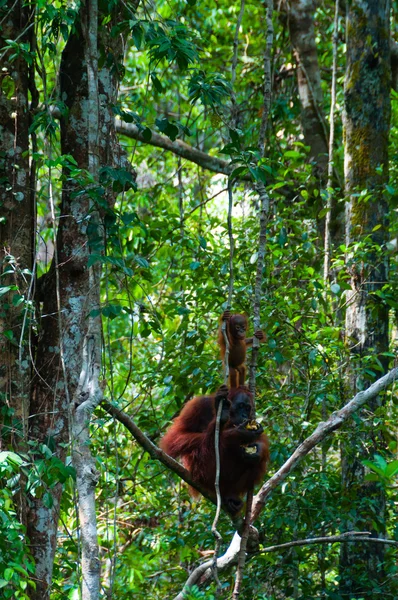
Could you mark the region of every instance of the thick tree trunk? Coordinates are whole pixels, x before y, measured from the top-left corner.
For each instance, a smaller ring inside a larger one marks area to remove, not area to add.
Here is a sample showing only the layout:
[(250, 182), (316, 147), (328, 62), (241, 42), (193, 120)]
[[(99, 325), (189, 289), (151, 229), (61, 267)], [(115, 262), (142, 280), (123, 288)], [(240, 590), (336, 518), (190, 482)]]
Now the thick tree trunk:
[[(74, 454), (79, 491), (84, 494), (83, 505), (87, 510), (85, 514), (79, 509), (80, 518), (91, 538), (83, 540), (89, 553), (98, 556), (86, 561), (87, 570), (98, 582), (99, 570), (95, 513), (92, 509), (96, 477), (88, 445), (88, 423), (94, 404), (91, 395), (93, 378), (98, 377), (100, 348), (99, 335), (93, 334), (90, 312), (99, 305), (99, 276), (95, 277), (88, 263), (91, 252), (100, 255), (103, 249), (103, 239), (98, 234), (98, 223), (94, 223), (93, 202), (89, 195), (80, 193), (89, 183), (81, 181), (79, 185), (70, 180), (70, 169), (65, 166), (61, 208), (56, 240), (56, 251), (50, 270), (39, 287), (44, 316), (41, 321), (41, 332), (37, 355), (37, 372), (31, 404), (30, 437), (49, 446), (54, 456), (64, 462), (72, 426), (75, 440), (81, 433), (86, 444), (85, 453)], [(87, 36), (82, 34), (82, 28), (87, 21), (87, 5), (82, 4), (76, 23), (63, 52), (60, 70), (60, 95), (68, 110), (61, 120), (61, 149), (63, 155), (73, 155), (80, 169), (89, 170), (89, 125), (90, 109), (85, 48)], [(29, 533), (36, 562), (37, 589), (31, 596), (33, 600), (45, 600), (49, 598), (61, 496), (62, 484), (58, 482), (51, 490), (53, 506), (49, 508), (41, 498), (32, 498), (29, 519)], [(116, 69), (106, 64), (98, 74), (98, 92), (97, 96), (99, 120), (96, 133), (99, 141), (99, 164), (114, 166), (120, 152), (115, 150), (116, 144), (112, 106), (116, 101), (117, 89)], [(101, 42), (114, 57), (115, 65), (122, 60), (122, 39), (109, 37), (113, 21), (101, 29)], [(110, 204), (114, 200), (111, 194), (107, 199)], [(95, 348), (89, 346), (94, 340)], [(89, 399), (89, 407), (84, 401)]]
[[(372, 243), (365, 241), (360, 259), (353, 255), (347, 255), (347, 266), (351, 273), (351, 290), (347, 292), (346, 336), (351, 352), (351, 358), (347, 381), (350, 395), (355, 393), (358, 387), (368, 387), (365, 366), (373, 370), (368, 358), (373, 355), (373, 365), (388, 366), (381, 353), (388, 351), (388, 308), (378, 294), (387, 279), (387, 260), (383, 252), (383, 245), (386, 240), (386, 218), (388, 207), (383, 195), (383, 188), (388, 176), (388, 136), (390, 120), (390, 91), (391, 77), (389, 20), (390, 16), (390, 0), (353, 0), (347, 7), (347, 61), (345, 85), (345, 161), (346, 193), (349, 200), (346, 205), (346, 246), (367, 236)], [(372, 531), (374, 536), (383, 536), (385, 532), (385, 494), (378, 485), (364, 481), (364, 467), (361, 460), (372, 457), (383, 442), (373, 424), (374, 410), (382, 403), (379, 397), (369, 403), (370, 410), (361, 413), (359, 422), (349, 430), (342, 449), (344, 501), (347, 505), (347, 518), (342, 530), (358, 529)], [(381, 582), (383, 577), (383, 558), (384, 546), (380, 544), (370, 545), (348, 544), (341, 547), (341, 592), (344, 598), (372, 592), (372, 580)], [(368, 357), (367, 364), (362, 360), (364, 356)]]
[[(97, 262), (88, 268), (90, 282), (87, 300), (91, 310), (95, 312), (94, 316), (90, 313), (86, 315), (88, 327), (84, 342), (79, 384), (73, 403), (72, 422), (73, 465), (76, 471), (76, 483), (79, 506), (79, 519), (81, 535), (82, 600), (98, 600), (100, 592), (100, 576), (101, 570), (99, 551), (96, 515), (95, 490), (99, 475), (96, 469), (95, 460), (91, 452), (89, 427), (93, 411), (102, 399), (102, 391), (99, 384), (101, 364), (101, 328), (100, 305), (100, 286), (101, 264)], [(87, 129), (88, 171), (94, 183), (92, 187), (93, 191), (98, 183), (100, 152), (99, 143), (100, 122), (99, 117), (98, 54), (98, 0), (87, 0), (84, 23), (85, 41), (85, 58), (87, 73)], [(94, 238), (89, 241), (89, 246), (97, 253), (103, 254), (103, 232), (99, 222), (98, 204), (89, 199), (89, 224)], [(95, 238), (99, 241), (92, 247)]]
[[(22, 43), (29, 44), (32, 30), (27, 29), (30, 13), (29, 8), (20, 0), (16, 2), (9, 0), (0, 10), (0, 50), (1, 60), (0, 91), (0, 285), (12, 288), (5, 295), (1, 289), (0, 332), (0, 450), (10, 445), (14, 450), (21, 451), (26, 449), (31, 373), (31, 363), (29, 355), (31, 314), (29, 302), (32, 298), (34, 277), (33, 268), (33, 249), (35, 214), (32, 194), (28, 151), (29, 147), (29, 111), (28, 104), (29, 66), (21, 55), (15, 60), (10, 60), (13, 51), (5, 51), (6, 40), (19, 38)], [(21, 474), (20, 489), (15, 499), (19, 518), (22, 524), (27, 525), (25, 496), (22, 490), (24, 478)]]
[(305, 142), (310, 148), (310, 154), (311, 160), (316, 162), (320, 178), (325, 180), (328, 161), (328, 148), (326, 123), (324, 118), (323, 97), (315, 37), (314, 24), (313, 18), (316, 6), (315, 0), (290, 0), (288, 17), (289, 29), (293, 53), (297, 63), (297, 76), (299, 96), (302, 107), (301, 120)]
[(10, 61), (13, 51), (4, 51), (6, 40), (19, 38), (21, 42), (29, 43), (29, 33), (26, 29), (30, 13), (21, 0), (16, 2), (9, 0), (0, 10), (0, 50), (1, 58), (0, 113), (0, 208), (1, 212), (0, 227), (0, 270), (2, 274), (1, 286), (14, 286), (9, 292), (1, 295), (0, 330), (0, 390), (9, 409), (7, 418), (3, 412), (3, 425), (0, 442), (11, 441), (17, 449), (26, 432), (29, 399), (30, 363), (27, 359), (28, 352), (27, 333), (30, 327), (23, 327), (25, 317), (29, 322), (29, 316), (25, 311), (25, 303), (31, 290), (33, 258), (34, 210), (30, 195), (29, 155), (28, 65), (22, 56)]

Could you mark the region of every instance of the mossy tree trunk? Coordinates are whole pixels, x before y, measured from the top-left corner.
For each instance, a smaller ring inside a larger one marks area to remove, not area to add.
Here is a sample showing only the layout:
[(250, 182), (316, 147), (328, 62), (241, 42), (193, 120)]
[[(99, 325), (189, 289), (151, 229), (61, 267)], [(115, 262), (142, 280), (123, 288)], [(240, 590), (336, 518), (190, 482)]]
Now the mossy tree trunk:
[[(0, 50), (1, 58), (0, 95), (0, 268), (1, 273), (0, 352), (0, 402), (2, 407), (3, 439), (13, 442), (14, 448), (19, 448), (26, 427), (29, 401), (30, 363), (27, 359), (27, 344), (21, 342), (21, 334), (28, 332), (29, 326), (23, 328), (26, 306), (23, 301), (28, 295), (32, 280), (34, 225), (34, 209), (30, 192), (30, 173), (28, 152), (29, 144), (29, 111), (28, 102), (29, 68), (23, 55), (13, 58), (14, 49), (6, 50), (7, 40), (19, 38), (23, 43), (29, 43), (30, 32), (28, 28), (29, 10), (21, 0), (16, 2), (9, 0), (0, 10)], [(8, 293), (3, 293), (8, 287), (12, 287)]]
[(297, 79), (299, 95), (301, 106), (301, 123), (305, 142), (310, 148), (310, 159), (316, 162), (317, 168), (317, 174), (321, 181), (326, 179), (328, 159), (328, 147), (326, 122), (324, 117), (323, 96), (314, 27), (314, 15), (316, 4), (314, 0), (293, 0), (289, 3), (288, 22), (293, 54), (296, 61)]
[[(351, 275), (351, 289), (347, 291), (346, 338), (350, 353), (350, 364), (347, 374), (347, 397), (366, 387), (387, 368), (386, 360), (382, 353), (388, 351), (388, 308), (383, 299), (383, 288), (388, 276), (384, 247), (387, 233), (387, 204), (383, 192), (388, 176), (388, 136), (390, 120), (390, 95), (391, 73), (390, 50), (390, 0), (353, 0), (347, 4), (347, 56), (345, 88), (345, 170), (347, 203), (346, 208), (346, 226), (347, 268)], [(385, 536), (385, 495), (379, 484), (365, 481), (364, 459), (372, 459), (375, 452), (383, 450), (383, 439), (378, 430), (375, 412), (382, 404), (382, 397), (377, 397), (358, 417), (355, 423), (347, 431), (342, 450), (343, 501), (347, 508), (343, 530), (371, 530), (374, 536)], [(340, 561), (341, 593), (345, 599), (358, 595), (368, 597), (383, 578), (383, 556), (384, 548), (382, 544), (342, 544)], [(351, 253), (352, 244), (356, 244), (355, 253)]]
[[(81, 402), (88, 399), (79, 397), (82, 366), (86, 364), (87, 340), (90, 336), (89, 327), (93, 317), (89, 314), (99, 306), (99, 272), (95, 278), (89, 262), (91, 253), (101, 257), (104, 242), (93, 216), (99, 205), (95, 203), (95, 185), (88, 178), (78, 181), (70, 179), (70, 169), (67, 164), (63, 168), (64, 184), (56, 237), (56, 250), (51, 267), (38, 286), (37, 302), (42, 304), (41, 330), (37, 353), (36, 371), (37, 375), (33, 383), (29, 429), (30, 438), (38, 443), (38, 458), (43, 444), (51, 451), (52, 457), (64, 463), (69, 447), (71, 428)], [(86, 56), (88, 4), (83, 3), (62, 55), (60, 70), (60, 96), (68, 109), (61, 118), (61, 155), (71, 155), (84, 172), (90, 171), (89, 156), (89, 124), (90, 110)], [(102, 26), (98, 42), (99, 50), (104, 53), (106, 49), (108, 59), (98, 73), (98, 125), (97, 129), (99, 166), (121, 167), (120, 151), (116, 142), (112, 109), (117, 100), (118, 78), (118, 67), (123, 61), (121, 35), (111, 36), (112, 25), (122, 19), (116, 13), (107, 24)], [(47, 600), (50, 595), (53, 563), (56, 547), (58, 519), (62, 492), (62, 477), (51, 480), (51, 503), (44, 497), (30, 498), (30, 507), (28, 533), (36, 562), (36, 590), (30, 593), (32, 600)], [(96, 482), (96, 473), (87, 453), (87, 464), (80, 465), (78, 479), (85, 472), (87, 489), (92, 492)], [(95, 510), (83, 516), (91, 524), (93, 553), (96, 554), (96, 534)], [(87, 568), (94, 566), (96, 585), (82, 597), (95, 597), (99, 576), (98, 555)], [(107, 206), (112, 206), (114, 201), (113, 193), (106, 193), (100, 198), (102, 214), (106, 214)], [(91, 342), (97, 344), (91, 353), (100, 356), (100, 336), (91, 336)], [(90, 187), (92, 197), (83, 191)], [(89, 427), (88, 417), (83, 425)], [(98, 370), (99, 358), (95, 365)]]

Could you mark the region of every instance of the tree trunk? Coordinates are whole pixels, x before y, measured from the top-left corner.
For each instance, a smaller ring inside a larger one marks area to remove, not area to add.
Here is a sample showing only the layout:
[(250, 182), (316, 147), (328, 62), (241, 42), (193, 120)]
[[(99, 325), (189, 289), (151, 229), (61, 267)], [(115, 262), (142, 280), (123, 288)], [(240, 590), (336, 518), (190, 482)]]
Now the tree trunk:
[[(370, 241), (365, 241), (360, 255), (347, 255), (347, 267), (351, 275), (351, 290), (347, 291), (346, 338), (350, 348), (351, 357), (347, 380), (348, 394), (353, 394), (358, 390), (369, 386), (369, 378), (364, 369), (387, 368), (386, 359), (380, 354), (388, 350), (388, 307), (383, 301), (380, 292), (387, 278), (387, 260), (383, 252), (383, 245), (387, 238), (387, 204), (383, 195), (383, 189), (388, 177), (388, 136), (390, 120), (390, 86), (391, 82), (390, 53), (390, 0), (353, 0), (347, 7), (347, 60), (345, 84), (345, 161), (346, 193), (349, 200), (346, 205), (346, 246), (369, 236)], [(369, 411), (362, 411), (355, 427), (350, 427), (342, 449), (342, 475), (347, 518), (342, 530), (370, 530), (374, 536), (385, 536), (385, 495), (379, 484), (365, 482), (363, 460), (372, 457), (383, 442), (373, 424), (374, 411), (383, 401), (379, 397), (369, 403)], [(382, 582), (384, 548), (383, 544), (344, 544), (341, 549), (340, 565), (341, 575), (340, 589), (344, 598), (371, 593), (375, 581)]]
[[(32, 298), (34, 278), (33, 265), (33, 248), (35, 217), (34, 198), (31, 193), (31, 182), (28, 151), (29, 147), (29, 113), (28, 104), (29, 70), (28, 64), (22, 56), (12, 59), (13, 50), (5, 51), (6, 40), (18, 39), (23, 43), (28, 44), (33, 30), (26, 30), (29, 19), (29, 8), (21, 1), (8, 1), (0, 11), (0, 51), (2, 69), (0, 79), (0, 215), (0, 292), (1, 300), (0, 323), (0, 408), (1, 412), (0, 431), (0, 450), (10, 446), (18, 452), (26, 449), (31, 373), (31, 362), (29, 357), (31, 308), (29, 304)], [(23, 490), (24, 477), (21, 473), (19, 492), (15, 499), (20, 522), (26, 526), (26, 504)], [(6, 288), (11, 290), (3, 294)]]
[(29, 149), (28, 66), (22, 55), (10, 60), (13, 50), (3, 51), (7, 40), (19, 38), (20, 42), (29, 43), (29, 30), (19, 37), (26, 28), (30, 14), (22, 1), (16, 2), (9, 0), (0, 11), (1, 30), (0, 39), (0, 50), (2, 67), (0, 93), (0, 204), (1, 208), (0, 233), (0, 273), (9, 273), (1, 277), (1, 288), (13, 286), (9, 292), (1, 295), (2, 309), (0, 315), (0, 381), (1, 403), (5, 402), (8, 408), (7, 416), (3, 413), (2, 439), (13, 442), (14, 447), (19, 448), (26, 431), (29, 399), (30, 363), (27, 359), (28, 353), (27, 334), (29, 327), (24, 327), (24, 318), (29, 320), (25, 302), (31, 292), (33, 255), (34, 208), (30, 198)]
[(327, 128), (324, 116), (323, 99), (315, 36), (313, 16), (316, 7), (314, 0), (292, 0), (289, 4), (288, 23), (293, 53), (297, 63), (297, 78), (300, 101), (302, 106), (301, 115), (301, 121), (305, 142), (310, 148), (310, 154), (311, 160), (316, 162), (319, 178), (325, 180), (328, 161), (328, 155)]
[[(41, 332), (37, 354), (37, 372), (31, 402), (30, 437), (41, 444), (46, 444), (54, 455), (64, 463), (72, 426), (75, 440), (81, 432), (86, 443), (86, 452), (77, 458), (74, 453), (74, 464), (77, 468), (78, 486), (84, 493), (84, 506), (89, 508), (86, 515), (79, 509), (81, 521), (90, 525), (90, 539), (83, 540), (96, 552), (96, 532), (95, 513), (86, 495), (93, 497), (96, 478), (88, 445), (88, 429), (82, 432), (82, 427), (88, 428), (93, 404), (80, 410), (82, 401), (87, 400), (83, 367), (88, 365), (87, 354), (90, 342), (94, 341), (93, 355), (100, 355), (99, 335), (92, 336), (90, 312), (99, 305), (99, 277), (94, 277), (88, 262), (91, 252), (99, 256), (103, 250), (103, 237), (98, 235), (98, 227), (93, 218), (93, 200), (83, 190), (93, 186), (88, 179), (76, 182), (70, 178), (70, 167), (64, 166), (63, 171), (65, 184), (63, 188), (54, 259), (49, 272), (44, 277), (39, 288), (38, 301), (42, 302)], [(80, 169), (89, 170), (89, 110), (87, 66), (85, 49), (87, 38), (82, 32), (87, 20), (87, 5), (83, 4), (62, 55), (60, 71), (60, 95), (68, 110), (61, 119), (61, 155), (72, 155)], [(62, 483), (53, 480), (51, 490), (52, 506), (48, 507), (47, 498), (31, 498), (28, 532), (36, 562), (37, 589), (31, 596), (33, 600), (45, 600), (49, 598), (62, 487)], [(116, 151), (116, 141), (112, 108), (117, 96), (117, 69), (107, 61), (98, 74), (98, 113), (99, 165), (120, 166), (120, 150)], [(120, 37), (110, 38), (110, 31), (115, 21), (112, 20), (101, 28), (101, 41), (116, 64), (122, 61), (122, 41)], [(99, 576), (98, 557), (85, 562), (87, 569), (96, 571), (95, 579)], [(111, 206), (115, 198), (110, 194), (102, 198)], [(97, 377), (99, 361), (97, 357), (92, 364)]]

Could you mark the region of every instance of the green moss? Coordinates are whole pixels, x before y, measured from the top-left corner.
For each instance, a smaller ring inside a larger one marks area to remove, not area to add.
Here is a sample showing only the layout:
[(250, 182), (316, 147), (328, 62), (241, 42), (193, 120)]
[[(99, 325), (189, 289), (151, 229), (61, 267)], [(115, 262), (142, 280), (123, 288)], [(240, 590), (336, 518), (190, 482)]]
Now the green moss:
[(370, 135), (372, 128), (370, 124), (366, 126), (357, 126), (350, 131), (349, 141), (350, 147), (349, 152), (352, 157), (353, 164), (355, 165), (355, 169), (359, 171), (360, 180), (366, 180), (370, 173), (370, 149), (368, 141), (370, 139)]
[(351, 65), (350, 76), (347, 82), (346, 83), (345, 88), (347, 92), (352, 91), (355, 87), (360, 77), (361, 69), (361, 65), (360, 61), (356, 61)]

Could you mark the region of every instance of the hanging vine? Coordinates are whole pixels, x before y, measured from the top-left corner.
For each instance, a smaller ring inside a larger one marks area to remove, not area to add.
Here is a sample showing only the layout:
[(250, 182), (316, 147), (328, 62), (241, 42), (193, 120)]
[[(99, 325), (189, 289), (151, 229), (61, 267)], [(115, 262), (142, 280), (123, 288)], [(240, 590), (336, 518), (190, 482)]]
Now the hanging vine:
[[(265, 259), (267, 235), (267, 227), (270, 202), (269, 196), (264, 183), (258, 182), (256, 186), (260, 201), (260, 210), (259, 215), (260, 227), (256, 274), (253, 302), (253, 315), (254, 331), (260, 330), (260, 318), (261, 296)], [(266, 45), (264, 55), (264, 61), (263, 112), (259, 135), (259, 149), (260, 157), (264, 158), (267, 125), (270, 109), (272, 88), (271, 65), (271, 54), (273, 39), (273, 26), (272, 22), (273, 6), (273, 0), (266, 0), (266, 16), (267, 28)], [(238, 558), (238, 563), (232, 599), (238, 600), (245, 566), (247, 543), (249, 537), (253, 496), (253, 487), (247, 492), (245, 518)], [(253, 418), (255, 418), (255, 407), (256, 375), (259, 345), (259, 341), (254, 335), (250, 367), (249, 387), (253, 397)]]

